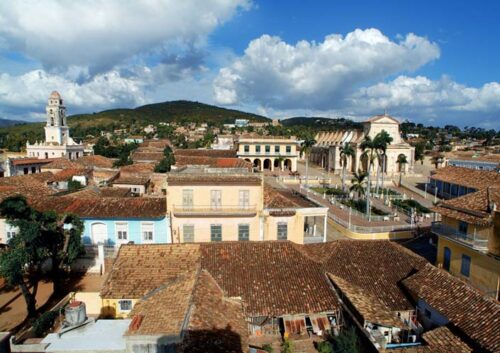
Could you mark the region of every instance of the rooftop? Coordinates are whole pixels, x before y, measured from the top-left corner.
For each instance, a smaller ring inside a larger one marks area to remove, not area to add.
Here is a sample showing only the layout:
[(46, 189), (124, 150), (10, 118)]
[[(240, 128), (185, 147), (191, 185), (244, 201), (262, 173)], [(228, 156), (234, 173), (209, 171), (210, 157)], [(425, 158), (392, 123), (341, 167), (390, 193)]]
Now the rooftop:
[(47, 164), (42, 168), (46, 170), (49, 169), (59, 169), (74, 168), (78, 168), (82, 166), (80, 165), (74, 161), (64, 158), (55, 158), (57, 159), (52, 159), (50, 163)]
[(137, 152), (133, 152), (131, 157), (134, 162), (138, 162), (142, 161), (146, 162), (153, 161), (157, 162), (161, 161), (164, 157), (164, 153), (162, 152), (139, 152), (135, 151)]
[(500, 302), (484, 296), (479, 292), (461, 280), (427, 263), (425, 267), (402, 282), (412, 295), (423, 300), (449, 319), (451, 325), (457, 330), (469, 337), (477, 343), (479, 349), (495, 352), (500, 351)]
[(189, 173), (175, 172), (171, 172), (167, 174), (167, 181), (168, 185), (253, 185), (257, 186), (262, 184), (262, 179), (260, 175), (247, 173), (210, 173), (205, 169), (201, 169), (197, 172), (191, 169), (190, 168)]
[(500, 173), (493, 171), (488, 171), (465, 168), (451, 166), (447, 166), (439, 169), (430, 177), (433, 179), (454, 184), (477, 189), (482, 189), (491, 186), (500, 186)]
[(114, 160), (103, 156), (97, 155), (87, 155), (89, 156), (84, 156), (79, 158), (74, 162), (81, 165), (87, 168), (91, 167), (104, 168), (113, 168)]
[(16, 158), (10, 160), (12, 164), (12, 165), (19, 166), (25, 165), (40, 164), (40, 165), (47, 164), (51, 163), (52, 160), (43, 159), (33, 158)]
[(174, 155), (177, 161), (178, 156), (202, 157), (223, 158), (236, 158), (237, 156), (235, 150), (223, 150), (201, 149), (174, 149)]
[(123, 166), (120, 169), (120, 174), (122, 175), (129, 174), (133, 174), (140, 173), (149, 174), (154, 172), (155, 164), (151, 163), (134, 163), (134, 164)]
[(433, 208), (434, 211), (451, 218), (464, 221), (471, 224), (483, 225), (487, 225), (491, 223), (491, 214), (494, 203), (498, 209), (500, 206), (500, 186), (495, 187), (490, 187), (453, 199), (441, 202)]
[[(100, 197), (94, 198), (71, 198), (72, 202), (64, 210), (64, 212), (72, 213), (84, 218), (109, 218), (154, 219), (166, 217), (166, 202), (165, 198), (140, 197), (108, 197), (104, 198)], [(63, 199), (63, 196), (58, 199)]]
[(201, 165), (208, 166), (214, 168), (245, 168), (251, 171), (252, 167), (252, 163), (246, 161), (239, 158), (227, 157), (214, 157), (196, 156), (192, 156), (178, 155), (176, 157), (176, 161), (175, 165), (178, 167), (190, 165)]
[(273, 187), (266, 184), (264, 187), (264, 207), (272, 209), (291, 208), (297, 208), (322, 207), (318, 205), (302, 196), (302, 195), (289, 190), (290, 189), (278, 189)]
[(150, 180), (150, 176), (145, 175), (147, 176), (120, 176), (116, 179), (113, 182), (113, 184), (136, 185), (146, 185)]

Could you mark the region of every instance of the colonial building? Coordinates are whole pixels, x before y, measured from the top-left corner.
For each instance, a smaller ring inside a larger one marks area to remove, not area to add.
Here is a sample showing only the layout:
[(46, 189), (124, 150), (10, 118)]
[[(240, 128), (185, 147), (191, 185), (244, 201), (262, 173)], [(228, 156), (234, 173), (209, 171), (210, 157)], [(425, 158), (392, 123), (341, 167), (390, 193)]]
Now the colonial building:
[[(414, 164), (414, 147), (403, 141), (400, 135), (400, 131), (399, 122), (394, 118), (385, 114), (383, 115), (378, 115), (368, 120), (363, 123), (363, 130), (356, 130), (325, 132), (318, 133), (315, 138), (316, 144), (313, 148), (310, 154), (310, 160), (319, 165), (327, 170), (332, 171), (336, 174), (340, 174), (343, 168), (341, 160), (341, 149), (346, 143), (351, 145), (355, 151), (355, 155), (347, 160), (346, 172), (353, 173), (359, 170), (366, 171), (368, 168), (368, 156), (363, 156), (363, 152), (360, 146), (366, 137), (374, 139), (376, 135), (382, 131), (386, 131), (393, 140), (387, 147), (384, 162), (377, 160), (374, 162), (377, 169), (379, 163), (386, 174), (391, 175), (401, 172), (412, 172)], [(406, 165), (398, 165), (397, 161), (400, 155), (406, 156), (407, 161)]]
[(56, 158), (61, 157), (71, 159), (76, 159), (84, 155), (84, 145), (80, 143), (76, 143), (70, 136), (66, 118), (66, 108), (63, 104), (63, 101), (58, 91), (53, 91), (50, 96), (46, 108), (47, 119), (45, 129), (45, 141), (39, 142), (38, 141), (33, 144), (27, 143), (26, 147), (28, 157), (32, 157), (42, 159)]
[(294, 137), (288, 138), (285, 137), (271, 136), (244, 135), (239, 138), (237, 144), (237, 156), (249, 162), (253, 163), (254, 167), (259, 171), (266, 170), (272, 171), (277, 170), (288, 170), (292, 172), (297, 171), (297, 162), (300, 153), (298, 141)]

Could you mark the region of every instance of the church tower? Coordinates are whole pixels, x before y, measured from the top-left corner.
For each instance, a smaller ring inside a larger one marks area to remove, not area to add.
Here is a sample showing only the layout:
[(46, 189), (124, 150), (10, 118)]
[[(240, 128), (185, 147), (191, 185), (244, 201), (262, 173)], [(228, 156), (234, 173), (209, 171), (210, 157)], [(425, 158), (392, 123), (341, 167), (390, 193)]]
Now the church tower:
[(63, 101), (60, 95), (57, 91), (53, 91), (50, 96), (48, 100), (48, 105), (46, 106), (46, 110), (47, 120), (45, 130), (45, 139), (47, 144), (63, 145), (67, 144), (69, 137), (69, 129), (66, 123), (66, 108), (63, 104)]

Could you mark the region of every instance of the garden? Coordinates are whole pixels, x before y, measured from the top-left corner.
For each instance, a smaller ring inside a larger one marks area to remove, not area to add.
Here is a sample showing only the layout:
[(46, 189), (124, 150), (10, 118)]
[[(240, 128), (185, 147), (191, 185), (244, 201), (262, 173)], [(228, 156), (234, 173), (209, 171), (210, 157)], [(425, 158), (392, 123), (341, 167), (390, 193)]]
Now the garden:
[(415, 200), (408, 199), (406, 200), (394, 200), (392, 201), (393, 205), (403, 209), (405, 211), (409, 213), (410, 212), (411, 212), (413, 208), (417, 213), (421, 213), (423, 214), (427, 213), (431, 213), (431, 210), (426, 207), (423, 206)]
[(316, 187), (310, 188), (314, 191), (322, 195), (325, 194), (331, 196), (337, 196), (344, 197), (348, 195), (348, 193), (343, 191), (341, 188), (332, 187), (328, 187), (324, 186), (326, 187)]
[[(358, 211), (362, 213), (366, 213), (366, 200), (361, 199), (357, 200), (349, 199), (340, 200), (341, 203)], [(389, 215), (388, 213), (381, 210), (373, 206), (371, 206), (371, 214), (375, 216), (384, 216)]]

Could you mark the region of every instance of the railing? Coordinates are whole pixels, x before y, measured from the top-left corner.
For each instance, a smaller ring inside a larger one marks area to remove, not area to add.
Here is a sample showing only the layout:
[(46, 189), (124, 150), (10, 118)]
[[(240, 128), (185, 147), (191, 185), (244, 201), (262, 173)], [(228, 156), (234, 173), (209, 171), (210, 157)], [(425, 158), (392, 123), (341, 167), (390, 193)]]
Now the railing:
[(199, 205), (194, 206), (177, 205), (173, 205), (173, 212), (175, 216), (201, 216), (205, 215), (210, 216), (254, 216), (257, 212), (257, 205)]
[(329, 217), (335, 222), (352, 231), (356, 233), (368, 233), (370, 234), (374, 233), (397, 232), (407, 231), (417, 229), (420, 227), (416, 224), (403, 224), (383, 226), (372, 226), (368, 227), (355, 225), (350, 223), (344, 219), (341, 218), (329, 212)]
[(431, 226), (431, 231), (438, 235), (446, 236), (447, 237), (458, 241), (472, 247), (473, 248), (480, 251), (488, 251), (488, 239), (481, 239), (476, 235), (463, 233), (458, 230), (446, 225), (439, 222), (433, 222)]

